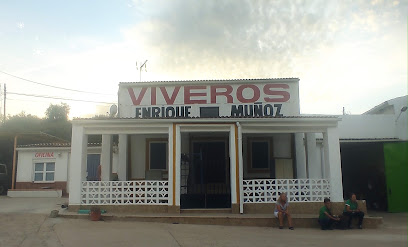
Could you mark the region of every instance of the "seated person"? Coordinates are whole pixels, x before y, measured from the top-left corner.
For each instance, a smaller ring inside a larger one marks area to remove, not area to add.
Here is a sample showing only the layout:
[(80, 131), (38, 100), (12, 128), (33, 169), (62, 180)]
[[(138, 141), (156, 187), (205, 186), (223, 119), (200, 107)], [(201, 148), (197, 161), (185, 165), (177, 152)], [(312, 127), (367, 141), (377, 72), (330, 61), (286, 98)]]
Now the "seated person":
[(288, 220), (289, 229), (294, 231), (294, 227), (292, 225), (292, 221), (291, 216), (289, 212), (289, 205), (287, 197), (285, 193), (281, 193), (276, 204), (274, 212), (275, 218), (276, 216), (279, 220), (279, 229), (283, 229), (283, 225), (284, 217), (286, 216)]
[(364, 213), (363, 212), (359, 210), (356, 198), (356, 196), (353, 192), (350, 199), (346, 201), (344, 210), (343, 215), (348, 217), (348, 228), (351, 229), (351, 225), (352, 219), (353, 217), (357, 217), (359, 219), (358, 226), (359, 229), (362, 229), (362, 225), (364, 216)]
[(341, 221), (340, 220), (340, 218), (336, 217), (333, 216), (331, 212), (331, 202), (329, 198), (325, 198), (324, 201), (324, 206), (320, 209), (319, 213), (319, 217), (318, 221), (320, 225), (322, 230), (330, 230), (334, 229), (332, 227), (333, 223)]

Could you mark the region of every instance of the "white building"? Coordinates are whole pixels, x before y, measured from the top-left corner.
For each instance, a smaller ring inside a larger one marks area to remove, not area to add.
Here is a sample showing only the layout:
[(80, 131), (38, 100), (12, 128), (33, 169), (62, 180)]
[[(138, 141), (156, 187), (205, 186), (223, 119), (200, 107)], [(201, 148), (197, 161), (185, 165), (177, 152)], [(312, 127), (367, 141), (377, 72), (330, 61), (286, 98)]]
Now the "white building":
[(408, 100), (408, 96), (403, 96), (384, 102), (361, 115), (348, 115), (338, 116), (343, 120), (339, 122), (339, 131), (342, 163), (343, 185), (346, 197), (349, 192), (353, 192), (357, 194), (359, 198), (367, 200), (367, 205), (369, 209), (375, 209), (386, 210), (394, 212), (408, 211), (408, 200), (406, 196), (408, 193), (408, 181), (407, 177), (408, 171), (408, 118), (407, 114)]
[[(15, 189), (8, 190), (8, 196), (13, 197), (56, 197), (67, 196), (69, 193), (68, 179), (71, 155), (71, 148), (70, 143), (43, 143), (39, 144), (21, 145), (17, 147), (17, 167)], [(96, 144), (90, 143), (87, 149), (87, 174), (86, 179), (89, 181), (97, 180), (97, 169), (100, 162), (100, 157), (101, 149), (100, 144)], [(113, 166), (113, 174), (115, 174), (117, 165), (117, 154), (114, 153), (112, 162)]]
[[(304, 116), (299, 114), (299, 79), (266, 79), (119, 83), (118, 117), (100, 120), (78, 119), (73, 121), (72, 147), (69, 174), (69, 203), (72, 210), (88, 205), (110, 205), (142, 211), (169, 212), (178, 212), (182, 209), (195, 208), (230, 208), (233, 213), (244, 212), (244, 208), (256, 208), (274, 204), (279, 192), (287, 192), (290, 201), (302, 203), (321, 202), (324, 197), (330, 197), (335, 202), (343, 202), (343, 195), (338, 126), (339, 118), (334, 116)], [(101, 163), (102, 167), (102, 181), (86, 181), (87, 140), (90, 135), (102, 135)], [(114, 138), (118, 140), (118, 181), (112, 181), (112, 159)], [(322, 140), (316, 142), (316, 135), (322, 135)], [(316, 152), (317, 145), (322, 148)]]

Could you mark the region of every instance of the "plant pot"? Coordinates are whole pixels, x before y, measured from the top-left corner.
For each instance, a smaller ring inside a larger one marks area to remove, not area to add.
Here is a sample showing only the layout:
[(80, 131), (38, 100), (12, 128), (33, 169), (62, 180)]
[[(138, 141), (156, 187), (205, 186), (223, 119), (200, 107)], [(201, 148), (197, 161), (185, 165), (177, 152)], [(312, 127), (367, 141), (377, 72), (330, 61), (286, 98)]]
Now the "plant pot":
[(100, 211), (98, 212), (91, 211), (90, 214), (90, 220), (93, 221), (100, 221), (101, 219), (101, 213)]

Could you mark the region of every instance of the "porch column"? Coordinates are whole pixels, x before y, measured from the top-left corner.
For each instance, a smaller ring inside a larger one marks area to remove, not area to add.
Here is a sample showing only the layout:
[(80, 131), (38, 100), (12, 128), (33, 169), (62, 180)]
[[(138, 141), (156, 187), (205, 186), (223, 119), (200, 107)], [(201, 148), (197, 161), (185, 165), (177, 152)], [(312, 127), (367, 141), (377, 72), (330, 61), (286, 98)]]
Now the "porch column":
[(306, 163), (305, 149), (304, 142), (304, 133), (296, 133), (294, 134), (295, 138), (295, 144), (296, 164), (296, 170), (297, 172), (296, 176), (298, 179), (302, 179), (307, 178)]
[(86, 181), (87, 159), (87, 148), (88, 136), (84, 132), (84, 127), (74, 124), (72, 128), (71, 156), (70, 162), (69, 175), (69, 205), (81, 205), (81, 185), (82, 181)]
[(342, 174), (341, 170), (341, 166), (340, 149), (339, 140), (338, 129), (334, 127), (329, 127), (327, 131), (323, 133), (324, 155), (325, 161), (325, 178), (330, 180), (330, 187), (331, 201), (336, 202), (343, 202)]
[(238, 148), (237, 146), (238, 154), (238, 158), (239, 170), (238, 174), (239, 178), (239, 200), (240, 206), (239, 211), (240, 209), (240, 214), (244, 213), (243, 205), (244, 201), (243, 196), (244, 198), (243, 187), (243, 155), (242, 136), (242, 127), (239, 122), (236, 123), (237, 127), (237, 136)]
[(127, 165), (127, 157), (128, 135), (126, 134), (119, 134), (118, 153), (119, 151), (118, 170), (118, 177), (119, 181), (126, 181), (128, 180), (127, 175), (128, 168)]
[(112, 160), (112, 142), (113, 140), (112, 135), (107, 134), (103, 134), (102, 137), (102, 143), (101, 164), (101, 180), (104, 181), (109, 181), (111, 180), (112, 168), (112, 164), (111, 166)]
[(232, 208), (237, 205), (237, 192), (239, 192), (238, 188), (237, 187), (237, 166), (236, 141), (236, 137), (235, 139), (236, 134), (235, 125), (231, 125), (229, 133), (229, 147), (230, 167), (230, 183), (231, 189), (230, 187), (231, 193), (231, 200)]
[(174, 179), (173, 181), (174, 173), (174, 149), (173, 147), (175, 135), (172, 133), (175, 132), (175, 126), (173, 131), (173, 127), (172, 123), (169, 127), (168, 140), (168, 196), (169, 198), (168, 203), (169, 207), (174, 205), (173, 196), (175, 193), (173, 185)]
[(175, 202), (173, 202), (173, 205), (180, 207), (180, 182), (181, 152), (181, 135), (180, 126), (176, 124), (175, 129), (175, 149), (176, 147), (175, 154), (176, 156), (174, 160), (176, 162), (174, 166), (175, 172), (174, 170), (175, 177), (172, 178), (176, 181), (174, 181), (175, 189), (174, 191), (175, 195), (173, 198), (175, 199)]
[(317, 152), (316, 147), (316, 138), (315, 133), (306, 133), (306, 142), (307, 158), (308, 178), (316, 179), (321, 178), (321, 167), (319, 166), (320, 162), (318, 162)]

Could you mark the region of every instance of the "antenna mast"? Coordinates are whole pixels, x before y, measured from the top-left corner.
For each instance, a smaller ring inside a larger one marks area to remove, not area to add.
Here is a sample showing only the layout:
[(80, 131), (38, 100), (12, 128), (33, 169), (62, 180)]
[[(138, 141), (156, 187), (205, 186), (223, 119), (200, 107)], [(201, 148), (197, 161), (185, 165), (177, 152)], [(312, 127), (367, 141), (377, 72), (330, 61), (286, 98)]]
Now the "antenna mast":
[(147, 60), (139, 67), (137, 67), (137, 63), (136, 61), (136, 66), (140, 73), (139, 78), (141, 82), (141, 75), (143, 66), (145, 68), (145, 72), (147, 72), (147, 69), (146, 64), (148, 60)]

